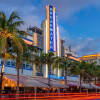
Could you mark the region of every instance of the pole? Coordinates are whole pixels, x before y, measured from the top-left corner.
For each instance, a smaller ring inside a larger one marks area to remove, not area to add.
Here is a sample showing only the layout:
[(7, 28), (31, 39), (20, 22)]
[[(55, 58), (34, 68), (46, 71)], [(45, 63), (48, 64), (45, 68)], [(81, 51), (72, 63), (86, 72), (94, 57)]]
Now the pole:
[(34, 88), (35, 92), (35, 100), (36, 100), (37, 88), (37, 87)]
[(88, 88), (87, 90), (87, 96), (88, 94)]

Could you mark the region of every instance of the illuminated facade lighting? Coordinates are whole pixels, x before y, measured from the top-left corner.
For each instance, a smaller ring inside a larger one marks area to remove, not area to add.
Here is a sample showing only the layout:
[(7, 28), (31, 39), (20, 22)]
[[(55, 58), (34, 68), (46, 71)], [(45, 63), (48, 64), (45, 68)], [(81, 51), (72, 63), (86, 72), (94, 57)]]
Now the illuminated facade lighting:
[(57, 33), (56, 20), (56, 11), (54, 7), (50, 5), (49, 5), (45, 8), (47, 8), (47, 22), (46, 26), (47, 34), (47, 45), (48, 49), (47, 47), (48, 51), (55, 52), (57, 51)]

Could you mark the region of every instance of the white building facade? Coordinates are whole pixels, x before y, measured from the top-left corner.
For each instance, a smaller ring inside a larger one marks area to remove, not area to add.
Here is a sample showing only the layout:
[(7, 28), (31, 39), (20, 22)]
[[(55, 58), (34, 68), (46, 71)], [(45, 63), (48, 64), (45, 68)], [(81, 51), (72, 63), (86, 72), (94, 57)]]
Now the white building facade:
[[(56, 10), (54, 6), (49, 5), (47, 6), (46, 7), (47, 11), (47, 15), (46, 20), (42, 23), (43, 37), (43, 49), (44, 53), (52, 52), (56, 55), (54, 56), (61, 56), (60, 40), (59, 32), (59, 28), (57, 23)], [(44, 72), (44, 77), (48, 77), (48, 67), (49, 66), (45, 65)], [(54, 75), (55, 74), (59, 76), (60, 76), (60, 71), (58, 68), (58, 73), (55, 69), (54, 71)]]

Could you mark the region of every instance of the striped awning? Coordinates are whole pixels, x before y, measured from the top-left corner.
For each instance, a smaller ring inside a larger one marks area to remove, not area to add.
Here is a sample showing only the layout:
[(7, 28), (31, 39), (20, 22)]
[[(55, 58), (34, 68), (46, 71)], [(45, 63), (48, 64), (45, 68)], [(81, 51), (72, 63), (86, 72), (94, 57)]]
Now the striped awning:
[[(19, 82), (21, 85), (22, 83), (24, 87), (38, 87), (49, 88), (48, 81), (48, 79), (46, 78), (35, 77), (25, 76), (20, 75)], [(52, 79), (50, 81), (50, 87), (57, 88), (65, 88), (68, 87), (64, 85), (59, 82), (61, 81)], [(17, 76), (15, 75), (10, 75), (12, 74), (8, 75), (9, 74), (5, 75), (5, 77), (16, 82), (17, 82)]]

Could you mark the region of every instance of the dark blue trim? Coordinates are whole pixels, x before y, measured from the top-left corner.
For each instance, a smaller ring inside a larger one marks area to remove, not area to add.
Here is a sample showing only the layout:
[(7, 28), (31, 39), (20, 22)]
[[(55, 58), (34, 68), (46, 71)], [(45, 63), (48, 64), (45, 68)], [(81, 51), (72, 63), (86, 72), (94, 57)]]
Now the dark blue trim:
[[(35, 43), (33, 41), (22, 36), (18, 36), (21, 38), (29, 41)], [(40, 50), (44, 50), (43, 49), (36, 46), (33, 46), (39, 48)]]
[(20, 37), (31, 42), (33, 42), (33, 41), (22, 36), (18, 36)]
[(43, 50), (43, 49), (36, 46), (33, 46), (41, 50)]

